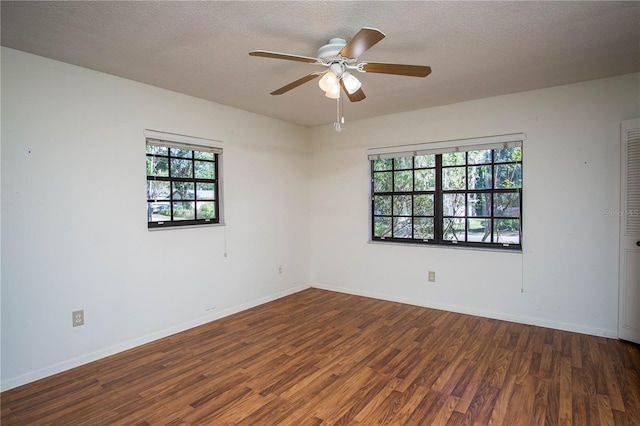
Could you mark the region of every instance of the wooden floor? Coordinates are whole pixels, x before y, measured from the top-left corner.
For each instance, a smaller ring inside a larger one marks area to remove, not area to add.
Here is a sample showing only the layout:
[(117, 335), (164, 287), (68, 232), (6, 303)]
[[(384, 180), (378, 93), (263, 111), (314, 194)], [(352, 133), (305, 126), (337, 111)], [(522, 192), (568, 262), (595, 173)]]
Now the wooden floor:
[(34, 424), (79, 425), (321, 425), (559, 425), (640, 425), (640, 347), (620, 341), (370, 299), (314, 289), (305, 291), (1, 394), (2, 426)]

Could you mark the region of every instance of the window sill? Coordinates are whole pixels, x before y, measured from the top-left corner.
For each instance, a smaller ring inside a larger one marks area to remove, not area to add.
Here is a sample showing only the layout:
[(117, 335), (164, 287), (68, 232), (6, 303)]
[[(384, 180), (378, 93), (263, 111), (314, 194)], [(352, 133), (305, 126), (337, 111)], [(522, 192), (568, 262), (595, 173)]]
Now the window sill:
[(416, 247), (434, 249), (461, 250), (465, 250), (487, 252), (491, 252), (511, 254), (522, 254), (522, 249), (501, 249), (493, 247), (479, 247), (463, 246), (452, 244), (450, 245), (424, 244), (404, 243), (393, 241), (370, 240), (366, 243), (376, 245), (390, 245), (406, 247)]
[(147, 230), (152, 232), (159, 231), (169, 230), (184, 229), (202, 228), (215, 227), (221, 227), (227, 225), (224, 223), (212, 223), (208, 224), (187, 225), (181, 226), (173, 226), (159, 227), (147, 228)]

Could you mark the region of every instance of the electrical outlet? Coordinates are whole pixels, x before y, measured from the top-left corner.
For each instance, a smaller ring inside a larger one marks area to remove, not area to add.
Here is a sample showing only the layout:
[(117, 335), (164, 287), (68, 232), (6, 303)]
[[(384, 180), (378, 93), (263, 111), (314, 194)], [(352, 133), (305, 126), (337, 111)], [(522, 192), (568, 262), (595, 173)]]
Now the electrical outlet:
[(284, 267), (280, 266), (279, 265), (278, 274), (282, 274), (283, 272), (283, 268)]
[(73, 327), (80, 326), (84, 325), (84, 310), (80, 310), (72, 312), (72, 323)]
[(429, 271), (428, 274), (428, 281), (431, 282), (435, 282), (435, 271)]

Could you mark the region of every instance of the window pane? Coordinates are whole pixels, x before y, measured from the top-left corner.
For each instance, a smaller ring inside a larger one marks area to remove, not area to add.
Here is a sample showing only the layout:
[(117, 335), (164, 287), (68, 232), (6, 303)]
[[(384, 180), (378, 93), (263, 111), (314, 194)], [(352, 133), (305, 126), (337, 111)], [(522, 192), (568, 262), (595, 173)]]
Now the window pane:
[(374, 171), (381, 171), (392, 170), (393, 163), (393, 159), (389, 158), (388, 159), (384, 159), (374, 160), (373, 163), (373, 167)]
[(398, 157), (390, 159), (373, 160), (371, 164), (372, 184), (372, 206), (373, 238), (383, 238), (412, 239), (415, 243), (468, 242), (470, 246), (481, 244), (489, 246), (520, 244), (522, 165), (522, 149), (518, 147), (503, 149), (479, 149), (463, 152)]
[(413, 159), (412, 155), (407, 157), (399, 157), (394, 159), (394, 166), (395, 170), (407, 169), (411, 169), (413, 166)]
[(468, 216), (478, 216), (491, 217), (491, 194), (487, 193), (470, 193), (467, 195), (468, 199)]
[(168, 155), (168, 148), (166, 147), (150, 145), (146, 145), (146, 152), (147, 154)]
[(425, 169), (423, 170), (416, 170), (414, 173), (415, 178), (414, 187), (414, 191), (422, 191), (435, 190), (435, 169)]
[(448, 190), (465, 189), (465, 167), (457, 167), (453, 168), (442, 168), (443, 178), (443, 190)]
[(499, 243), (516, 244), (520, 244), (520, 223), (519, 219), (498, 219), (494, 221), (494, 232), (493, 237), (495, 242)]
[(146, 156), (146, 167), (148, 176), (161, 176), (165, 177), (168, 176), (168, 158), (163, 157)]
[(414, 218), (414, 238), (419, 239), (434, 239), (434, 218)]
[(494, 152), (494, 156), (495, 162), (503, 162), (518, 161), (522, 161), (522, 147), (511, 147), (513, 148), (495, 149)]
[(192, 201), (190, 202), (173, 202), (173, 210), (174, 220), (195, 220), (195, 215), (194, 202)]
[(178, 144), (171, 146), (170, 141), (165, 141), (153, 143), (147, 138), (146, 152), (148, 228), (194, 225), (201, 223), (218, 223), (223, 202), (220, 197), (217, 178), (220, 155), (210, 151), (209, 147), (183, 146)]
[(196, 198), (199, 200), (215, 200), (215, 183), (200, 182), (196, 182)]
[(413, 189), (412, 175), (413, 175), (412, 171), (404, 171), (394, 172), (394, 190), (398, 192), (403, 192), (412, 191)]
[(446, 166), (465, 165), (465, 152), (454, 152), (452, 153), (448, 153), (442, 154), (442, 165)]
[(214, 160), (215, 158), (215, 154), (212, 152), (206, 152), (198, 151), (194, 151), (194, 155), (196, 159), (209, 160)]
[(443, 216), (465, 216), (465, 194), (461, 193), (454, 193), (452, 194), (443, 194)]
[(443, 219), (443, 228), (444, 230), (443, 235), (443, 239), (449, 241), (465, 241), (465, 219)]
[(393, 217), (393, 238), (411, 238), (412, 232), (412, 218), (408, 217)]
[(468, 189), (492, 189), (492, 165), (487, 165), (485, 166), (474, 166), (468, 167)]
[(197, 219), (213, 219), (216, 217), (215, 202), (197, 202)]
[(160, 203), (148, 202), (148, 222), (154, 222), (169, 221), (171, 220), (170, 203), (168, 202), (158, 202)]
[(391, 215), (392, 211), (391, 206), (392, 196), (374, 196), (374, 215)]
[(495, 174), (496, 188), (501, 189), (521, 188), (522, 184), (522, 173), (521, 164), (516, 163), (514, 164), (502, 164), (496, 165), (495, 170)]
[(379, 172), (374, 174), (374, 192), (392, 192), (393, 189), (392, 184), (392, 172)]
[(486, 164), (491, 163), (491, 150), (480, 150), (476, 151), (469, 151), (467, 154), (467, 164)]
[(430, 194), (425, 194), (423, 195), (418, 195), (414, 196), (414, 210), (413, 214), (417, 216), (434, 216), (434, 196)]
[(172, 157), (192, 158), (192, 151), (178, 148), (170, 148), (170, 153)]
[(393, 215), (402, 216), (412, 216), (412, 195), (399, 195), (397, 196), (393, 196)]
[(414, 157), (415, 168), (420, 168), (435, 167), (435, 155), (422, 155)]
[(194, 161), (195, 169), (195, 177), (205, 179), (215, 179), (215, 163), (211, 162), (203, 161)]
[(192, 160), (176, 159), (171, 159), (171, 177), (191, 178), (193, 177), (192, 172), (193, 162)]
[(391, 217), (374, 217), (374, 237), (391, 237)]
[(174, 200), (191, 200), (195, 198), (194, 189), (194, 184), (191, 182), (173, 182), (173, 189), (172, 194)]
[(491, 243), (491, 219), (468, 219), (467, 224), (468, 222), (467, 233), (468, 241), (475, 242)]
[(518, 193), (498, 193), (494, 195), (494, 216), (499, 217), (520, 217), (520, 202)]
[(170, 182), (166, 181), (147, 181), (147, 199), (158, 200), (169, 199), (170, 193)]

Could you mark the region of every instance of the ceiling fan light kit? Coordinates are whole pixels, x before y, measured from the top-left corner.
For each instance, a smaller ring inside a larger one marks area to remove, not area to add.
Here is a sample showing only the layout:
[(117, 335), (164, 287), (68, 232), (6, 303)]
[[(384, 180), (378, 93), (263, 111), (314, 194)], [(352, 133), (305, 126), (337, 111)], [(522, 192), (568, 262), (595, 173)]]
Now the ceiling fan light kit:
[(338, 85), (336, 81), (336, 84), (325, 91), (325, 96), (331, 99), (339, 99), (340, 97), (340, 88), (339, 83)]
[(333, 71), (327, 71), (319, 81), (319, 86), (322, 90), (326, 92), (330, 90), (332, 88), (339, 85), (337, 76), (336, 75)]
[(361, 88), (362, 84), (354, 75), (350, 73), (345, 71), (343, 74), (342, 79), (346, 90), (348, 94), (353, 94)]
[(340, 98), (341, 91), (344, 91), (351, 102), (358, 102), (366, 98), (361, 88), (362, 84), (349, 70), (353, 71), (419, 77), (425, 77), (431, 73), (431, 68), (427, 66), (366, 62), (358, 62), (358, 57), (385, 37), (384, 33), (374, 28), (363, 28), (348, 42), (342, 38), (333, 38), (317, 50), (317, 58), (259, 50), (248, 52), (252, 56), (256, 56), (310, 63), (327, 67), (325, 72), (315, 72), (286, 85), (272, 92), (271, 95), (281, 95), (309, 81), (322, 76), (318, 83), (320, 88), (324, 91), (326, 97), (338, 100), (338, 117), (334, 125), (337, 131), (341, 131), (345, 117), (341, 117)]

